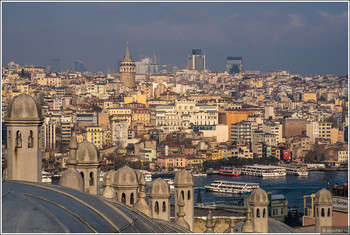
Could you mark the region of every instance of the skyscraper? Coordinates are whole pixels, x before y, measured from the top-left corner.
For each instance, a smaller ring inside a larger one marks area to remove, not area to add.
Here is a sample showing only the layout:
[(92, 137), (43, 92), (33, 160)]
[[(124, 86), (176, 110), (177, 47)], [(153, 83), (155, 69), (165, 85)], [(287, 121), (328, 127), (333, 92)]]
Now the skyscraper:
[(231, 74), (238, 73), (239, 73), (243, 71), (242, 58), (243, 57), (235, 57), (229, 56), (228, 58), (227, 56), (226, 71)]
[(130, 88), (134, 88), (135, 84), (135, 72), (136, 66), (134, 61), (132, 60), (128, 45), (128, 41), (126, 51), (124, 55), (124, 57), (121, 63), (120, 64), (120, 74), (121, 82), (122, 82), (124, 86), (126, 86)]
[(73, 61), (75, 62), (75, 70), (76, 72), (80, 72), (82, 75), (86, 70), (86, 69), (82, 61), (77, 60)]
[(61, 71), (60, 66), (60, 59), (56, 58), (55, 58), (53, 59), (52, 60), (51, 65), (51, 69), (50, 69), (52, 73), (57, 73)]
[(205, 55), (201, 55), (201, 49), (192, 49), (192, 55), (188, 56), (188, 69), (193, 70), (201, 71), (205, 71), (206, 70), (205, 63)]

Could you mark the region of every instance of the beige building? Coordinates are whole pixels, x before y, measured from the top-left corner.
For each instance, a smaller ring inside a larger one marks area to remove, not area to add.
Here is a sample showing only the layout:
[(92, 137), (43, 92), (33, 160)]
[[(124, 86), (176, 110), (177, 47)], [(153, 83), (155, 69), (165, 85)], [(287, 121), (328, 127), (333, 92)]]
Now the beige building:
[(332, 123), (330, 122), (320, 122), (319, 125), (319, 137), (322, 138), (327, 139), (331, 139), (331, 133)]
[(86, 127), (86, 140), (95, 145), (98, 149), (102, 149), (103, 145), (103, 134), (102, 127), (100, 126), (90, 126)]

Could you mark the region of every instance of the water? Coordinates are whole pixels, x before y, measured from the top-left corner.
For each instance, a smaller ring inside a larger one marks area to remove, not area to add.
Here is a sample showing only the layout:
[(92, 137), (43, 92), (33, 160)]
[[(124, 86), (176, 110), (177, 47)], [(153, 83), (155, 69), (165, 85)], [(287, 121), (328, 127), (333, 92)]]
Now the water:
[[(309, 176), (294, 176), (288, 175), (284, 177), (275, 177), (267, 178), (248, 176), (243, 175), (239, 177), (235, 177), (215, 175), (209, 175), (206, 177), (202, 177), (194, 178), (195, 182), (195, 187), (203, 187), (216, 180), (224, 180), (246, 182), (259, 183), (260, 188), (264, 189), (264, 190), (273, 194), (282, 194), (287, 197), (288, 203), (290, 205), (295, 205), (299, 207), (299, 210), (302, 210), (304, 206), (304, 201), (303, 196), (312, 194), (323, 188), (327, 188), (327, 177), (331, 186), (336, 183), (341, 186), (345, 183), (348, 183), (348, 171), (309, 171)], [(232, 194), (226, 194), (210, 192), (201, 190), (202, 203), (222, 201), (228, 200), (232, 198)], [(195, 190), (195, 204), (197, 197), (197, 190)]]
[[(303, 196), (312, 194), (323, 188), (327, 187), (327, 178), (331, 186), (336, 183), (341, 187), (344, 183), (348, 183), (348, 171), (309, 171), (309, 176), (294, 176), (288, 175), (284, 177), (275, 177), (267, 178), (248, 176), (243, 175), (239, 177), (235, 177), (215, 175), (209, 175), (206, 177), (194, 177), (195, 187), (204, 187), (205, 185), (209, 185), (216, 180), (224, 180), (246, 182), (259, 183), (260, 188), (264, 189), (264, 190), (273, 194), (282, 194), (287, 197), (288, 204), (298, 206), (301, 211), (303, 210), (304, 204)], [(204, 191), (206, 190), (201, 190), (202, 203), (215, 202), (229, 200), (233, 198), (233, 194), (226, 194)], [(197, 199), (197, 190), (194, 190), (194, 202), (196, 205)], [(174, 203), (174, 193), (173, 192), (170, 200), (172, 205)], [(57, 184), (59, 180), (53, 180), (52, 184)], [(148, 184), (146, 187), (146, 193), (148, 190)]]

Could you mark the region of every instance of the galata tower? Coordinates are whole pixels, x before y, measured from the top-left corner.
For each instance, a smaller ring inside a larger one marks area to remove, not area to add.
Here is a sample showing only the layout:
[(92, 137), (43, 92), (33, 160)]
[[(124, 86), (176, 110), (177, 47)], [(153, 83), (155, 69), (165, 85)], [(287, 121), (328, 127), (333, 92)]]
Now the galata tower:
[(124, 86), (126, 86), (130, 88), (134, 88), (135, 86), (135, 72), (136, 66), (134, 61), (132, 60), (130, 52), (128, 45), (128, 41), (124, 57), (120, 64), (120, 72), (121, 82), (122, 82)]

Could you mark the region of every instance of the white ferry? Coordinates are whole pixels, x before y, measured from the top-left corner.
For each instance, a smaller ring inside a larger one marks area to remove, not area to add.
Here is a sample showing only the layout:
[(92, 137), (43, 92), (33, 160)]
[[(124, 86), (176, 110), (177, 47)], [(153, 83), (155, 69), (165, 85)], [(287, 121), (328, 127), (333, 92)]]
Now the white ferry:
[(42, 171), (42, 182), (45, 183), (52, 183), (52, 174), (43, 170)]
[(286, 172), (286, 174), (290, 175), (301, 176), (307, 176), (308, 174), (308, 169), (306, 167), (290, 166), (285, 166)]
[(193, 175), (192, 173), (193, 177), (207, 177), (207, 174), (205, 173), (193, 173)]
[(204, 186), (206, 190), (208, 190), (214, 192), (226, 193), (239, 194), (243, 194), (247, 192), (251, 192), (255, 189), (259, 188), (259, 184), (257, 183), (236, 182), (231, 181), (215, 180), (217, 181), (212, 182), (211, 185), (208, 186)]
[(241, 172), (243, 173), (241, 174), (247, 175), (263, 177), (273, 177), (286, 176), (286, 169), (283, 167), (278, 166), (260, 165), (249, 165), (243, 167)]
[(143, 173), (145, 178), (145, 181), (148, 183), (152, 181), (152, 173), (150, 171), (138, 169), (138, 171)]
[(174, 186), (174, 181), (171, 179), (167, 178), (163, 179), (169, 184), (170, 188), (170, 190), (174, 190), (175, 189)]

